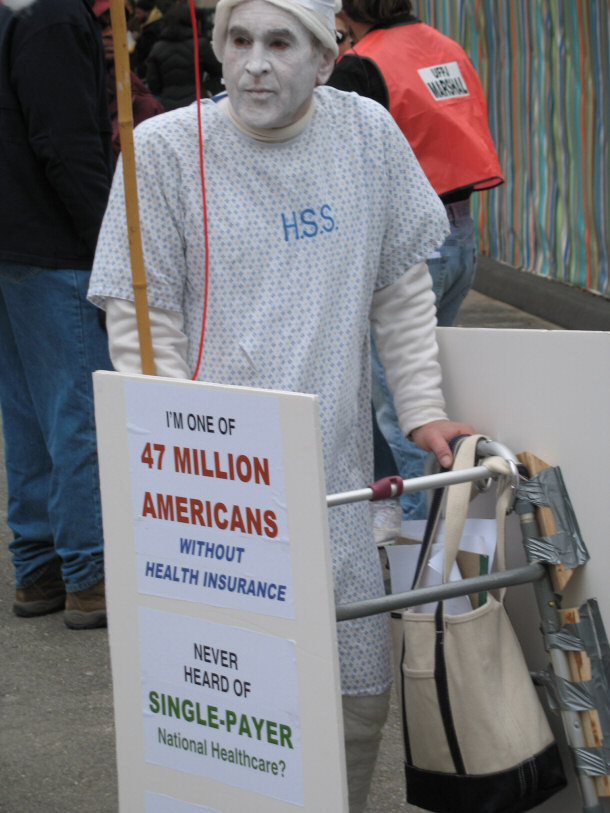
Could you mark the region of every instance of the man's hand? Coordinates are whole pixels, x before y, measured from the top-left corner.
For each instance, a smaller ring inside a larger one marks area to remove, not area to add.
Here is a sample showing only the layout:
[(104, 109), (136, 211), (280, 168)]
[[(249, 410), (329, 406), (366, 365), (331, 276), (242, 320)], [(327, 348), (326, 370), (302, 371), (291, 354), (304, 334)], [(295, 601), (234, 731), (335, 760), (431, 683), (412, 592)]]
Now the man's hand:
[(448, 468), (452, 465), (453, 457), (448, 442), (453, 436), (464, 434), (475, 434), (473, 427), (467, 424), (444, 420), (436, 420), (423, 425), (413, 430), (410, 435), (417, 446), (425, 451), (433, 451), (442, 467)]

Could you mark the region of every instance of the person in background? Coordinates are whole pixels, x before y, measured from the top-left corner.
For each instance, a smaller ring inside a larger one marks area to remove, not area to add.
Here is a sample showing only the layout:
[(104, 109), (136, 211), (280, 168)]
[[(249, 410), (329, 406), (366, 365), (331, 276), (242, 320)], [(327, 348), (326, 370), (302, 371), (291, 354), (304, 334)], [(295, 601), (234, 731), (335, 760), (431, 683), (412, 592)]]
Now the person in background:
[[(150, 89), (159, 99), (167, 111), (190, 104), (196, 99), (193, 31), (190, 11), (188, 4), (176, 3), (165, 13), (160, 36), (149, 54), (147, 66), (147, 84)], [(210, 97), (222, 90), (222, 67), (214, 55), (210, 42), (202, 37), (198, 37), (199, 70), (202, 97)]]
[[(488, 125), (487, 107), (481, 83), (470, 60), (460, 45), (413, 16), (411, 0), (345, 0), (337, 19), (352, 44), (341, 56), (327, 84), (345, 91), (353, 91), (373, 99), (388, 109), (407, 139), (430, 182), (445, 206), (451, 231), (439, 250), (426, 259), (436, 299), (437, 321), (440, 326), (452, 326), (459, 308), (474, 281), (476, 254), (476, 234), (470, 210), (471, 194), (502, 184), (503, 177)], [(373, 344), (373, 402), (377, 424), (392, 451), (396, 465), (376, 472), (380, 476), (398, 473), (405, 479), (422, 475), (425, 454), (406, 439), (400, 429), (391, 393)], [(421, 519), (427, 515), (423, 491), (401, 497), (404, 519)], [(389, 513), (390, 537), (396, 531), (396, 522)], [(384, 446), (381, 438), (375, 453), (381, 458)]]
[[(370, 320), (395, 393), (404, 431), (447, 464), (452, 459), (447, 440), (472, 428), (446, 419), (434, 329), (434, 299), (424, 258), (442, 243), (449, 227), (444, 209), (391, 116), (371, 100), (321, 86), (330, 75), (337, 52), (334, 0), (219, 0), (212, 43), (222, 67), (228, 96), (218, 101), (203, 100), (201, 110), (209, 230), (207, 244), (202, 226), (197, 107), (192, 105), (146, 121), (135, 132), (139, 201), (149, 215), (141, 223), (156, 371), (163, 376), (318, 394), (327, 493), (359, 488), (371, 480), (373, 468), (370, 408)], [(350, 808), (353, 813), (364, 809), (388, 704), (391, 675), (389, 625), (384, 615), (338, 624)], [(118, 371), (133, 372), (140, 369), (121, 168), (119, 163), (100, 237), (88, 296), (106, 310), (111, 356)], [(335, 594), (338, 604), (383, 594), (383, 582), (373, 534), (369, 503), (334, 508), (329, 517)], [(197, 364), (205, 286), (206, 244), (210, 246), (210, 273), (205, 336), (201, 364)]]
[(161, 1), (149, 0), (136, 0), (134, 14), (134, 21), (136, 25), (133, 32), (136, 39), (135, 46), (131, 55), (132, 69), (140, 79), (146, 80), (147, 63), (148, 57), (153, 46), (160, 36), (163, 16), (161, 5), (166, 6)]
[(7, 0), (0, 7), (0, 304), (0, 390), (8, 495), (7, 522), (14, 536), (10, 544), (15, 574), (14, 612), (23, 618), (64, 610), (67, 627), (82, 629), (106, 626), (103, 543), (91, 371), (111, 368), (106, 335), (96, 311), (86, 299), (92, 260), (112, 178), (113, 167), (103, 47), (91, 5), (83, 0), (39, 0), (17, 12)]
[[(118, 115), (118, 106), (114, 57), (114, 45), (110, 14), (110, 0), (95, 0), (93, 11), (101, 30), (105, 56), (106, 69), (108, 102), (112, 125), (112, 142), (115, 165), (121, 149)], [(146, 119), (164, 112), (164, 108), (161, 102), (157, 100), (143, 82), (138, 78), (134, 72), (130, 70), (130, 77), (133, 123), (134, 127)], [(126, 13), (129, 17), (129, 11), (126, 4)]]
[[(208, 8), (209, 2), (195, 0), (195, 11), (198, 23), (199, 34), (211, 42), (214, 23), (214, 17), (215, 13), (213, 8)], [(176, 0), (176, 2), (188, 2), (188, 0)]]
[(354, 41), (352, 40), (348, 25), (340, 13), (335, 16), (336, 36), (338, 51), (338, 58), (339, 58), (354, 45)]

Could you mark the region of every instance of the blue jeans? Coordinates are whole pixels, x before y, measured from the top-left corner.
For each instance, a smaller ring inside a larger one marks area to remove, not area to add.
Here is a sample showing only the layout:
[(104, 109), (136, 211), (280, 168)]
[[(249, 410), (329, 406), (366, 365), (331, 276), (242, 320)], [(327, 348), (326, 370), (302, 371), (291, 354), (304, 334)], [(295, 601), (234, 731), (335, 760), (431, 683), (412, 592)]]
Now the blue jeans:
[(476, 248), (476, 238), (474, 224), (470, 214), (470, 203), (468, 200), (446, 206), (451, 232), (439, 250), (440, 256), (426, 260), (432, 278), (437, 310), (437, 322), (439, 326), (452, 326), (462, 303), (472, 286), (475, 274)]
[[(476, 246), (474, 224), (470, 215), (469, 200), (446, 206), (451, 232), (439, 251), (440, 256), (427, 260), (428, 269), (432, 277), (437, 309), (437, 322), (439, 326), (451, 326), (455, 320), (460, 306), (472, 286), (475, 272)], [(391, 451), (400, 475), (404, 480), (422, 476), (426, 453), (404, 437), (399, 426), (392, 396), (387, 385), (384, 372), (374, 345), (372, 344), (371, 360), (372, 366), (372, 398), (379, 428)], [(426, 504), (425, 491), (403, 495), (400, 499), (404, 519), (424, 519), (426, 515)], [(383, 440), (375, 444), (376, 477), (380, 474), (379, 461), (384, 459)], [(387, 476), (393, 472), (389, 470), (382, 475)]]
[(90, 272), (48, 269), (0, 261), (0, 393), (8, 491), (8, 524), (13, 534), (11, 549), (17, 589), (31, 586), (58, 555), (61, 559), (63, 579), (69, 592), (85, 589), (99, 582), (103, 576), (103, 543), (91, 372), (97, 369), (112, 369), (107, 348), (107, 340), (95, 307), (85, 300)]

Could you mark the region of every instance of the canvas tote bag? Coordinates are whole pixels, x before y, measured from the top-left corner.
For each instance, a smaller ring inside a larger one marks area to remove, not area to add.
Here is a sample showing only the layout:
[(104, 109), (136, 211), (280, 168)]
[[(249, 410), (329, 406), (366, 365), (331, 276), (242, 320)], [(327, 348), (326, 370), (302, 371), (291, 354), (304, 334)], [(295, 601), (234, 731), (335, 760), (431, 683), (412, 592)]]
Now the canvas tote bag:
[[(489, 593), (477, 609), (458, 615), (445, 615), (443, 602), (439, 602), (435, 614), (421, 613), (411, 609), (392, 614), (398, 690), (402, 714), (408, 802), (435, 813), (518, 813), (532, 809), (566, 785), (559, 752), (534, 687), (518, 641), (504, 607), (504, 589), (497, 599)], [(471, 495), (472, 483), (448, 486), (444, 543), (444, 583), (455, 561)], [(509, 476), (500, 476), (497, 488), (496, 522), (497, 526), (496, 569), (504, 570), (504, 523), (510, 496)], [(461, 441), (455, 456), (454, 469), (475, 466), (476, 445), (481, 436), (469, 436)], [(418, 567), (421, 573), (432, 542), (441, 502), (436, 499), (437, 509), (430, 512), (424, 546)], [(507, 463), (498, 457), (484, 461), (492, 471), (510, 473)]]

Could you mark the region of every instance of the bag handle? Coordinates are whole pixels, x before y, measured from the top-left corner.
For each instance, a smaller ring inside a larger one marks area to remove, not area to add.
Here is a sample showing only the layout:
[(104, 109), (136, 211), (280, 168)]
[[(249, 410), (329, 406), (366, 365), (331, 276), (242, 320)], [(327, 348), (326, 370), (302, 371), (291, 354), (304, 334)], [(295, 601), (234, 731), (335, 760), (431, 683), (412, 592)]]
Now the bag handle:
[[(448, 581), (450, 572), (456, 560), (468, 511), (472, 484), (467, 482), (450, 486), (448, 490), (444, 537), (443, 584)], [(496, 522), (496, 570), (501, 571), (506, 570), (505, 539), (505, 521), (511, 497), (511, 469), (507, 461), (500, 457), (490, 457), (481, 462), (492, 473), (498, 475), (495, 518)], [(473, 467), (476, 461), (476, 448), (479, 440), (486, 438), (482, 435), (471, 435), (462, 440), (455, 454), (453, 467), (453, 471)], [(502, 588), (499, 593), (502, 602), (507, 588)]]
[[(471, 481), (450, 486), (447, 491), (447, 499), (445, 517), (444, 540), (443, 583), (447, 583), (452, 567), (456, 560), (460, 542), (462, 537), (471, 497), (472, 487)], [(476, 446), (483, 435), (473, 435), (463, 438), (454, 454), (453, 471), (462, 470), (474, 466), (476, 457)]]
[[(448, 491), (444, 539), (443, 583), (447, 581), (453, 565), (456, 559), (468, 511), (472, 486), (470, 482), (437, 489), (434, 491), (428, 515), (424, 538), (411, 589), (418, 587), (436, 535), (443, 499)], [(512, 472), (508, 463), (500, 457), (491, 457), (484, 460), (483, 464), (494, 474), (502, 475), (497, 487), (496, 510), (497, 541), (496, 546), (496, 566), (498, 570), (505, 570), (505, 543), (504, 528), (505, 518), (511, 498), (510, 481)], [(489, 440), (483, 434), (455, 438), (456, 444), (452, 443), (454, 454), (453, 471), (472, 467), (476, 461), (476, 450), (479, 440)], [(505, 589), (500, 592), (503, 598)]]
[[(432, 547), (436, 536), (441, 515), (441, 511), (447, 492), (447, 486), (435, 488), (430, 502), (424, 536), (411, 587), (412, 590), (418, 588), (426, 565), (429, 559)], [(456, 453), (462, 441), (472, 436), (466, 435), (457, 435), (450, 440), (449, 444), (454, 456), (454, 460), (452, 468), (456, 468)], [(479, 439), (484, 436), (477, 436), (477, 444)], [(441, 468), (441, 472), (450, 470)]]

